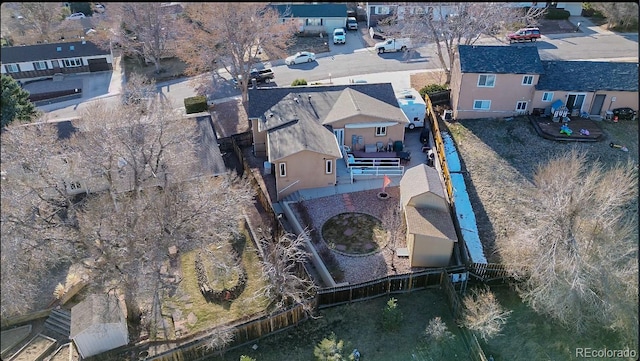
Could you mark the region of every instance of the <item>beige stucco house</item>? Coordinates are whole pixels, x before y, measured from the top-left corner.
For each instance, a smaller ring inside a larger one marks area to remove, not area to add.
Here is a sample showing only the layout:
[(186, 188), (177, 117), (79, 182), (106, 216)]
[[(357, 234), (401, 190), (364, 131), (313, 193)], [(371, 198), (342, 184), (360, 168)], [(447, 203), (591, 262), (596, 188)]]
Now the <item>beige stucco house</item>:
[(452, 220), (442, 184), (437, 170), (424, 164), (407, 169), (400, 182), (400, 197), (407, 229), (406, 239), (411, 267), (444, 267), (449, 264), (457, 238), (455, 227)]
[(325, 33), (332, 33), (335, 28), (339, 28), (346, 27), (347, 13), (347, 8), (346, 3), (301, 3), (299, 4), (291, 3), (281, 4), (269, 5), (273, 8), (278, 11), (280, 22), (292, 21), (296, 23), (299, 32), (316, 33), (324, 32)]
[(560, 100), (567, 106), (574, 116), (585, 114), (596, 117), (604, 117), (608, 110), (623, 107), (638, 109), (638, 64), (617, 62), (564, 61), (541, 61), (536, 47), (523, 45), (491, 46), (460, 45), (452, 70), (451, 83), (451, 103), (454, 119), (468, 119), (506, 117), (534, 112), (549, 113), (551, 106), (556, 100)]
[(266, 158), (265, 172), (271, 171), (276, 179), (277, 201), (298, 190), (336, 185), (336, 162), (342, 161), (344, 146), (357, 150), (364, 150), (368, 145), (387, 144), (397, 140), (403, 140), (405, 128), (408, 120), (398, 105), (392, 84), (362, 84), (268, 88), (250, 88), (247, 113), (252, 126), (254, 155)]

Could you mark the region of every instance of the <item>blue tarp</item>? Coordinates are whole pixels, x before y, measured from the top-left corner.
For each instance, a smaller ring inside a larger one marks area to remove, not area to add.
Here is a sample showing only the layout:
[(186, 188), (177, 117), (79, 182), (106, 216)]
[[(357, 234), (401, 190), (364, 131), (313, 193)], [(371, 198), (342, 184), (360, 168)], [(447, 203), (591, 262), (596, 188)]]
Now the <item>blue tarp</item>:
[(461, 165), (454, 142), (451, 138), (449, 133), (445, 132), (441, 132), (442, 139), (444, 144), (444, 148), (447, 166), (450, 172), (461, 172)]
[(483, 251), (483, 247), (479, 237), (476, 220), (466, 188), (463, 175), (459, 173), (452, 173), (451, 178), (453, 189), (454, 207), (460, 228), (461, 234), (471, 258), (471, 262), (476, 263), (488, 263)]

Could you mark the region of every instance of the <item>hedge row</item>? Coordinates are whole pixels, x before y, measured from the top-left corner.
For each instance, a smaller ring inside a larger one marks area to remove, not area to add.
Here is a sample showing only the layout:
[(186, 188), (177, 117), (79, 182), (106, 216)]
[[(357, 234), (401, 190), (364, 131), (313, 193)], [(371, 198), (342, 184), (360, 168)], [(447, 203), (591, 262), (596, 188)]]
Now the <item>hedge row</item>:
[(205, 96), (197, 96), (184, 99), (184, 103), (186, 111), (186, 114), (199, 113), (199, 112), (208, 111), (207, 100)]
[(565, 20), (569, 18), (570, 16), (570, 12), (566, 10), (562, 9), (553, 8), (549, 8), (545, 14), (545, 18), (551, 20)]

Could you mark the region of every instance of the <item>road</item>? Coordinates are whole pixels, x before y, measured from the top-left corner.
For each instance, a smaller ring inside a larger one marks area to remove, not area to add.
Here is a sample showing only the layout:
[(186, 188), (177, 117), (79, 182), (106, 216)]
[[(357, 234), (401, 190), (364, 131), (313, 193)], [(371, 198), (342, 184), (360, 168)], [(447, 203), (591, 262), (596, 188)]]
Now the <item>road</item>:
[[(361, 46), (362, 41), (353, 33), (348, 33), (347, 46), (330, 44), (331, 53), (318, 54), (317, 61), (293, 66), (286, 66), (282, 59), (263, 65), (272, 68), (275, 74), (275, 79), (271, 86), (289, 86), (294, 79), (303, 78), (309, 83), (335, 78), (354, 77), (365, 74), (405, 71), (422, 71), (441, 68), (435, 50), (435, 43), (420, 47), (407, 53), (393, 53), (377, 54), (373, 49)], [(544, 36), (540, 41), (533, 43), (514, 44), (509, 46), (537, 46), (542, 60), (597, 60), (638, 61), (638, 34), (602, 34), (593, 32)], [(39, 107), (48, 114), (49, 119), (67, 119), (75, 117), (94, 99), (99, 99), (115, 106), (120, 100), (115, 92), (90, 99), (83, 98)], [(184, 78), (158, 83), (158, 89), (166, 98), (170, 100), (174, 108), (183, 107), (183, 99), (197, 94), (191, 79)], [(207, 93), (210, 99), (224, 99), (230, 97), (236, 97), (241, 93), (229, 82), (230, 76), (224, 71), (219, 71), (218, 75), (211, 77), (216, 89)], [(482, 38), (475, 44), (482, 45), (505, 45), (501, 41), (491, 38)]]

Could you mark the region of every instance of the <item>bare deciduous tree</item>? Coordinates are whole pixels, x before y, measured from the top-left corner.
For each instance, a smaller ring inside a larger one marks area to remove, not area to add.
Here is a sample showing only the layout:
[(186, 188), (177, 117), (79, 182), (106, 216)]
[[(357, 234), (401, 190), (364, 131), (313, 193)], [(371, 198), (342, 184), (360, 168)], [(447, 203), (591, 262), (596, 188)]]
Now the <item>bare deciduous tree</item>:
[(598, 11), (607, 18), (607, 30), (618, 26), (630, 26), (634, 24), (638, 25), (638, 12), (639, 8), (637, 2), (594, 2), (590, 4), (593, 9)]
[(49, 42), (59, 40), (58, 29), (63, 24), (65, 13), (65, 9), (62, 2), (21, 2), (18, 11), (22, 17), (21, 21), (25, 26), (27, 35), (32, 35), (34, 40), (42, 42)]
[(264, 253), (263, 264), (263, 272), (268, 280), (266, 287), (258, 292), (260, 296), (267, 296), (278, 308), (285, 307), (295, 304), (302, 304), (307, 312), (311, 312), (312, 307), (307, 301), (315, 292), (317, 288), (313, 281), (307, 278), (299, 272), (303, 266), (308, 260), (309, 254), (305, 247), (305, 238), (306, 233), (302, 233), (298, 236), (288, 233), (283, 235), (278, 239), (270, 241), (268, 236), (262, 238), (261, 242)]
[(156, 73), (160, 73), (162, 69), (160, 60), (173, 54), (175, 47), (176, 36), (175, 29), (176, 15), (173, 11), (173, 7), (161, 2), (141, 2), (121, 3), (109, 3), (109, 10), (102, 14), (103, 20), (96, 26), (100, 29), (96, 35), (94, 40), (100, 47), (108, 49), (112, 43), (118, 44), (124, 54), (138, 57), (144, 61), (154, 64)]
[(638, 185), (637, 164), (619, 164), (609, 169), (575, 149), (540, 166), (535, 174), (533, 194), (523, 194), (528, 199), (534, 200), (531, 221), (521, 226), (521, 231), (499, 248), (505, 263), (527, 265), (529, 272), (521, 277), (519, 292), (523, 299), (538, 312), (550, 315), (566, 326), (580, 332), (597, 327), (612, 328), (637, 343), (638, 319), (638, 242)]
[[(5, 280), (25, 280), (17, 271), (45, 272), (47, 265), (62, 257), (82, 262), (93, 271), (91, 284), (99, 290), (116, 288), (124, 292), (131, 321), (140, 316), (138, 310), (164, 287), (161, 271), (170, 246), (186, 251), (217, 242), (225, 242), (238, 234), (242, 209), (252, 197), (248, 183), (231, 175), (194, 177), (197, 173), (195, 155), (195, 120), (179, 120), (160, 102), (150, 104), (148, 115), (136, 117), (128, 107), (109, 109), (99, 104), (88, 110), (83, 117), (91, 121), (78, 122), (79, 128), (70, 139), (59, 139), (57, 129), (49, 123), (10, 128), (3, 134), (2, 249), (16, 249), (18, 236), (25, 237), (19, 254), (3, 253), (3, 257), (21, 257), (28, 253), (30, 259), (3, 259), (3, 300), (18, 301), (17, 296), (5, 297)], [(5, 264), (21, 266), (18, 270), (5, 268)], [(25, 167), (31, 169), (27, 174), (17, 171)], [(22, 154), (30, 154), (26, 165)], [(79, 204), (77, 194), (85, 194)], [(29, 288), (25, 287), (21, 294), (28, 294)], [(16, 310), (7, 305), (6, 312)], [(29, 252), (28, 246), (39, 252)]]
[[(258, 61), (258, 57), (261, 52), (268, 54), (271, 59), (284, 58), (285, 50), (297, 29), (293, 22), (287, 22), (283, 23), (279, 21), (279, 14), (266, 3), (206, 3), (189, 3), (185, 9), (186, 19), (183, 24), (179, 55), (188, 65), (188, 73), (195, 75), (213, 71), (214, 81), (217, 74), (215, 70), (223, 67), (232, 77), (237, 78), (241, 75), (243, 79), (249, 79), (250, 71)], [(247, 102), (248, 82), (242, 82), (242, 101)], [(204, 89), (210, 89), (212, 83), (210, 78), (202, 77)]]
[(472, 289), (468, 295), (464, 297), (463, 301), (464, 309), (461, 324), (468, 329), (474, 332), (486, 341), (500, 334), (503, 326), (512, 312), (504, 309), (499, 303), (494, 294), (490, 291), (488, 287), (477, 289)]
[(396, 14), (386, 19), (381, 26), (385, 34), (394, 37), (410, 37), (414, 46), (431, 42), (435, 43), (438, 59), (447, 76), (446, 85), (451, 82), (451, 72), (457, 52), (458, 45), (471, 45), (477, 42), (482, 35), (491, 36), (496, 34), (504, 27), (516, 23), (525, 23), (531, 24), (543, 15), (544, 9), (531, 8), (526, 12), (521, 8), (514, 7), (508, 3), (491, 3), (404, 3), (402, 9)]

